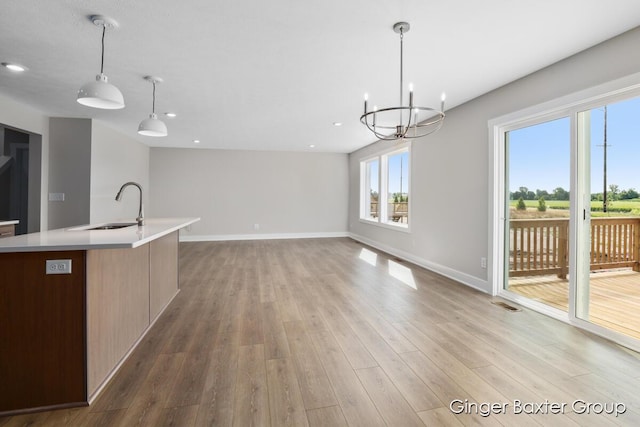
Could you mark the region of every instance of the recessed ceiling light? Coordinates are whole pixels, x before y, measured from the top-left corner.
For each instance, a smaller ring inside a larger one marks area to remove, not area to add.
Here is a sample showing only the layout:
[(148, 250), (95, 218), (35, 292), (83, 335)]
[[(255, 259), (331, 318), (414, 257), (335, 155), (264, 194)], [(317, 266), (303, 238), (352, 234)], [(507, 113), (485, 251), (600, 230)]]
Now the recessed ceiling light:
[(174, 118), (178, 115), (176, 113), (170, 112), (165, 112), (164, 115), (170, 118)]
[(199, 141), (201, 140), (195, 139), (194, 138), (193, 143), (198, 144), (201, 142)]
[(342, 123), (340, 122), (333, 122), (333, 125), (337, 127), (342, 126)]
[(8, 69), (14, 72), (23, 72), (27, 70), (28, 69), (24, 66), (17, 64), (13, 63), (9, 63), (3, 62), (2, 65), (3, 66)]
[(309, 144), (309, 148), (315, 148), (315, 145), (311, 144), (310, 146)]

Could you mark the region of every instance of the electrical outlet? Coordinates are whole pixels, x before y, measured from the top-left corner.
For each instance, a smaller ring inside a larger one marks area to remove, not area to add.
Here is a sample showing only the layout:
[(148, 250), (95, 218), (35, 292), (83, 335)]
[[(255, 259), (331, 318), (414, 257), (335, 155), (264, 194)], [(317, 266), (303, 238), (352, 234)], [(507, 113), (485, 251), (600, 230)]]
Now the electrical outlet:
[(65, 193), (49, 193), (49, 201), (61, 201), (61, 202), (65, 200)]
[(46, 274), (71, 274), (72, 270), (72, 262), (69, 258), (65, 260), (46, 260)]
[(256, 223), (256, 224), (253, 225), (254, 230), (257, 231), (260, 229), (260, 225)]
[(481, 268), (482, 268), (486, 269), (487, 267), (487, 258), (483, 257), (482, 257), (480, 261)]

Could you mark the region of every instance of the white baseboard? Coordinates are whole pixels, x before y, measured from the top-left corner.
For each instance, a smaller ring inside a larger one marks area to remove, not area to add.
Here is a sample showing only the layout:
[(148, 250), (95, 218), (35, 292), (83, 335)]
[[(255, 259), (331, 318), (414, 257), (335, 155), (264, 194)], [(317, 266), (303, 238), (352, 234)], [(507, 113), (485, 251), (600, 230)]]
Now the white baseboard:
[(349, 233), (345, 231), (346, 232), (327, 232), (305, 233), (285, 233), (263, 234), (237, 234), (215, 235), (180, 235), (180, 242), (191, 242), (214, 241), (227, 241), (250, 240), (292, 239), (321, 238), (349, 237)]
[(484, 293), (491, 294), (491, 292), (488, 281), (482, 280), (475, 277), (436, 263), (428, 261), (409, 253), (356, 234), (350, 233), (348, 236), (355, 240), (402, 259), (413, 263), (419, 266), (466, 285)]

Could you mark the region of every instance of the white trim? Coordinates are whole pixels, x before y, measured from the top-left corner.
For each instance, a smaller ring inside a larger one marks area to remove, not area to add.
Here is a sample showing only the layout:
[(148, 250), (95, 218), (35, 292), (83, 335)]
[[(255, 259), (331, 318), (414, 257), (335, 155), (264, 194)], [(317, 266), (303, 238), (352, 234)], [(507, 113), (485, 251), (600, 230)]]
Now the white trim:
[(398, 143), (394, 143), (394, 144), (383, 149), (379, 150), (367, 155), (360, 158), (358, 162), (364, 162), (375, 159), (377, 157), (390, 154), (397, 151), (399, 152), (407, 149), (411, 151), (412, 144), (412, 140), (404, 140), (404, 142)]
[[(400, 143), (368, 155), (359, 159), (360, 169), (360, 174), (359, 189), (360, 195), (359, 218), (360, 222), (385, 228), (408, 233), (411, 232), (412, 199), (411, 195), (412, 179), (411, 174), (412, 156), (412, 146), (411, 141), (405, 141)], [(408, 224), (397, 224), (388, 219), (388, 203), (382, 203), (383, 195), (386, 201), (389, 193), (389, 157), (406, 152), (408, 154), (407, 169), (407, 194), (409, 195), (407, 215), (409, 220)], [(378, 215), (375, 219), (367, 216), (368, 206), (368, 193), (371, 187), (370, 182), (370, 163), (376, 160), (378, 161)]]
[(349, 233), (345, 231), (343, 232), (329, 232), (295, 233), (284, 233), (262, 234), (234, 234), (212, 235), (180, 235), (180, 242), (192, 242), (215, 241), (228, 241), (253, 240), (293, 239), (322, 238), (349, 237)]
[(396, 223), (392, 222), (379, 222), (373, 219), (360, 218), (359, 221), (364, 224), (370, 225), (407, 233), (410, 233), (410, 229), (409, 224)]
[(521, 123), (526, 120), (540, 118), (555, 114), (561, 110), (573, 110), (577, 108), (589, 109), (592, 106), (597, 106), (609, 98), (622, 98), (630, 96), (635, 92), (640, 92), (640, 72), (631, 75), (573, 93), (555, 99), (494, 118), (488, 121), (489, 129), (495, 126), (500, 127), (507, 127), (516, 123)]
[(436, 263), (431, 262), (407, 252), (398, 249), (357, 234), (350, 233), (349, 237), (355, 240), (402, 259), (456, 281), (486, 294), (489, 294), (489, 290), (488, 282), (467, 274)]

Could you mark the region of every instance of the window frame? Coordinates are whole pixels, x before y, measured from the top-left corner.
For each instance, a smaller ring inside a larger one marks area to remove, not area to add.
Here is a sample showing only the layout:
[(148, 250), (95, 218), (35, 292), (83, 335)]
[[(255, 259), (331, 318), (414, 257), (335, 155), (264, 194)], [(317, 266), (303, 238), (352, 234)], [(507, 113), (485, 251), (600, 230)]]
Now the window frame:
[[(411, 208), (412, 204), (411, 165), (411, 141), (406, 141), (386, 149), (360, 159), (360, 193), (359, 222), (389, 229), (408, 233), (411, 229), (412, 217)], [(388, 199), (389, 175), (389, 165), (388, 158), (404, 152), (408, 153), (407, 170), (407, 193), (408, 197), (407, 208), (407, 213), (408, 223), (406, 224), (392, 221), (388, 219), (388, 202), (382, 202), (383, 196)], [(370, 180), (367, 165), (376, 160), (378, 161), (378, 214), (376, 218), (372, 218), (366, 215), (371, 212), (367, 207), (368, 200), (367, 193), (370, 189)]]

